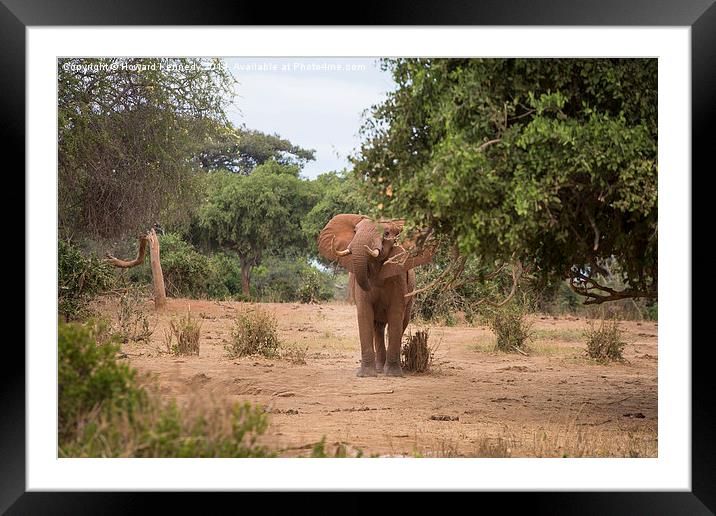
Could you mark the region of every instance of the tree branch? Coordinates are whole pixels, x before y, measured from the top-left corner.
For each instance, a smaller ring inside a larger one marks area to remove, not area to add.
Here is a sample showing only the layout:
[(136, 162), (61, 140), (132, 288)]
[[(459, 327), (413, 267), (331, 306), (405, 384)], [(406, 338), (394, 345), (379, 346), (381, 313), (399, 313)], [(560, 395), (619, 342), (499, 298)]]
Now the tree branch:
[[(570, 270), (569, 284), (572, 291), (581, 296), (588, 298), (584, 301), (583, 305), (601, 304), (605, 302), (614, 301), (621, 299), (631, 299), (644, 297), (653, 299), (657, 297), (657, 291), (642, 291), (635, 289), (626, 289), (619, 291), (600, 284), (594, 279), (574, 269)], [(602, 291), (598, 293), (594, 291)]]
[(501, 138), (497, 138), (497, 139), (490, 140), (482, 144), (477, 148), (477, 152), (481, 152), (488, 147), (494, 144), (501, 142)]
[(144, 261), (146, 251), (147, 235), (143, 235), (139, 237), (139, 247), (137, 257), (133, 260), (124, 260), (114, 257), (110, 253), (106, 253), (106, 261), (119, 268), (129, 268), (134, 267), (143, 263)]

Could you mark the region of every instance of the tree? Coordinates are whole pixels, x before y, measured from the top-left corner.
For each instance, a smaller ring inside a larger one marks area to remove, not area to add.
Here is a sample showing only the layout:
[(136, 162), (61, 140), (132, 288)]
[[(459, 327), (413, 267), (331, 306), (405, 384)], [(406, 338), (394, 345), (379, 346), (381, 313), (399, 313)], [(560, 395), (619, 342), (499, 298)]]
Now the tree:
[[(657, 60), (651, 59), (385, 59), (382, 66), (391, 71), (398, 87), (383, 103), (375, 107), (362, 129), (364, 143), (354, 161), (356, 170), (366, 181), (378, 206), (386, 214), (405, 216), (451, 242), (462, 255), (475, 255), (490, 263), (511, 263), (515, 279), (528, 267), (545, 283), (568, 277), (574, 290), (594, 303), (626, 297), (655, 297), (657, 288)], [(603, 265), (609, 260), (616, 260), (624, 289), (617, 291), (606, 286), (601, 279), (610, 275)]]
[(315, 159), (315, 151), (302, 148), (281, 137), (277, 134), (272, 135), (263, 133), (257, 130), (250, 130), (243, 126), (239, 128), (229, 127), (210, 140), (205, 148), (199, 153), (197, 158), (203, 168), (211, 170), (224, 169), (245, 175), (249, 174), (259, 165), (272, 161), (282, 164), (291, 165), (296, 165), (302, 168), (306, 162)]
[(339, 172), (330, 172), (319, 175), (314, 181), (319, 197), (318, 201), (302, 220), (302, 228), (305, 236), (310, 245), (309, 252), (313, 257), (325, 263), (325, 259), (318, 253), (317, 242), (318, 235), (325, 225), (336, 215), (342, 213), (370, 214), (373, 210), (370, 201), (363, 192), (362, 185), (353, 174), (344, 170)]
[(165, 222), (185, 216), (196, 199), (195, 176), (191, 160), (206, 139), (226, 125), (224, 110), (234, 94), (234, 79), (220, 60), (158, 58), (129, 58), (74, 59), (58, 59), (59, 222), (62, 231), (97, 238), (118, 238), (141, 233), (158, 220)]
[(250, 278), (252, 268), (260, 265), (264, 256), (269, 253), (285, 253), (293, 249), (303, 249), (307, 245), (299, 223), (317, 200), (316, 191), (311, 182), (298, 177), (299, 170), (297, 166), (283, 165), (271, 161), (257, 167), (252, 174), (246, 176), (220, 171), (210, 173), (207, 199), (198, 212), (199, 227), (221, 246), (236, 252), (241, 262), (242, 282), (242, 294), (250, 296)]

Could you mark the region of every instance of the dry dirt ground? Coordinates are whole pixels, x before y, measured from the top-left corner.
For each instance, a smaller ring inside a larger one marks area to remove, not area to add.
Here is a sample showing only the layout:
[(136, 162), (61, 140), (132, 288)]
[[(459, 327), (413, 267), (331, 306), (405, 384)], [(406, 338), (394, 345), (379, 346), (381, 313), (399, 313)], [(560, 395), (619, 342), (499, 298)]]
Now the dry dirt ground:
[[(533, 316), (535, 334), (528, 356), (494, 352), (494, 337), (487, 327), (466, 325), (447, 327), (412, 323), (408, 331), (429, 327), (429, 344), (436, 349), (431, 373), (407, 375), (403, 378), (356, 378), (360, 350), (354, 306), (347, 304), (260, 304), (277, 317), (280, 336), (286, 345), (307, 349), (305, 366), (287, 360), (258, 357), (230, 358), (224, 346), (230, 339), (236, 311), (248, 303), (169, 299), (167, 310), (157, 316), (150, 300), (140, 306), (154, 331), (148, 342), (129, 342), (121, 350), (138, 371), (153, 373), (158, 379), (161, 395), (186, 403), (200, 395), (214, 400), (247, 401), (261, 404), (269, 414), (270, 426), (264, 440), (282, 456), (304, 456), (325, 436), (328, 450), (338, 449), (339, 442), (349, 455), (361, 453), (365, 456), (516, 457), (584, 456), (657, 457), (657, 323), (651, 322), (621, 321), (627, 343), (624, 363), (599, 364), (586, 358), (583, 331), (589, 324), (585, 318)], [(190, 312), (202, 322), (199, 356), (176, 356), (167, 352), (164, 335), (171, 319)], [(118, 301), (105, 299), (100, 309), (109, 319), (116, 318)]]

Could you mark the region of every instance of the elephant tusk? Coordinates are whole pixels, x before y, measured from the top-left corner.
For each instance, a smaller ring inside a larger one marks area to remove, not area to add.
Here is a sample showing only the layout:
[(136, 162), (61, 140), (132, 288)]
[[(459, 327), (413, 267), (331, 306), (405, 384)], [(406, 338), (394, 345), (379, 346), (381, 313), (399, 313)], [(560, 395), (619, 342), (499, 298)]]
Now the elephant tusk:
[(333, 237), (331, 241), (331, 248), (334, 253), (338, 256), (340, 257), (345, 256), (351, 253), (350, 249), (348, 248), (347, 248), (343, 251), (338, 251), (334, 246), (335, 237)]
[(375, 258), (376, 256), (377, 258), (379, 254), (379, 250), (377, 249), (373, 250), (368, 246), (366, 245), (364, 246), (368, 252), (369, 253)]

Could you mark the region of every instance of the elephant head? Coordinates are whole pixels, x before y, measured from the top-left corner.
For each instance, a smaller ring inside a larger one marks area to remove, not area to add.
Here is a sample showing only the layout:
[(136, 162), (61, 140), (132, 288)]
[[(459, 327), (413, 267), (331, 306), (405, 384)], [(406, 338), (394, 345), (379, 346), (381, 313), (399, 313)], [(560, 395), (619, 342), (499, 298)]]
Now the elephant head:
[(352, 214), (339, 214), (332, 218), (320, 233), (318, 240), (319, 250), (324, 257), (332, 261), (337, 261), (344, 267), (355, 275), (356, 282), (362, 289), (367, 291), (373, 286), (378, 286), (386, 279), (404, 272), (414, 267), (429, 262), (432, 258), (432, 250), (427, 249), (417, 256), (408, 256), (412, 244), (407, 242), (399, 243), (397, 239), (404, 226), (404, 220), (386, 220), (376, 221), (362, 215)]

